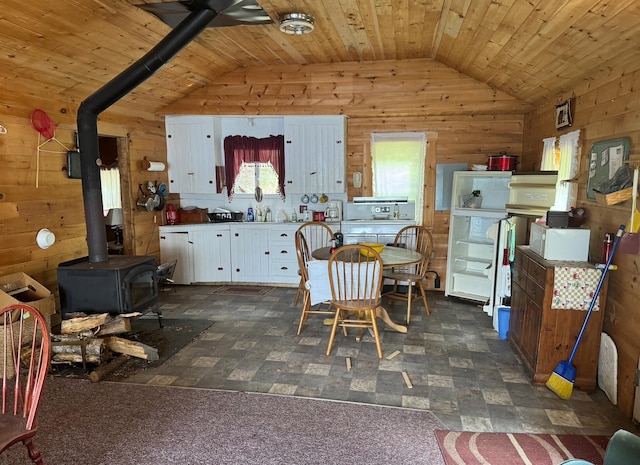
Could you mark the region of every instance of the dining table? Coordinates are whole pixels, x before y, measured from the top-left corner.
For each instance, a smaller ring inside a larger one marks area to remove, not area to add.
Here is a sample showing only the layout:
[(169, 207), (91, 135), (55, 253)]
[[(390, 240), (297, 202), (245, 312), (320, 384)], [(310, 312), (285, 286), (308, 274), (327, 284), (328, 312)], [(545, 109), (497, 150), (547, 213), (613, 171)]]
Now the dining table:
[[(389, 246), (385, 246), (379, 254), (382, 260), (383, 268), (400, 267), (413, 265), (421, 262), (425, 258), (422, 254), (414, 250), (408, 249), (401, 247)], [(382, 319), (389, 327), (401, 333), (407, 333), (407, 327), (393, 322), (389, 316), (387, 310), (380, 305), (376, 310), (377, 317)], [(331, 247), (323, 247), (312, 251), (311, 255), (317, 261), (328, 261), (331, 254)]]

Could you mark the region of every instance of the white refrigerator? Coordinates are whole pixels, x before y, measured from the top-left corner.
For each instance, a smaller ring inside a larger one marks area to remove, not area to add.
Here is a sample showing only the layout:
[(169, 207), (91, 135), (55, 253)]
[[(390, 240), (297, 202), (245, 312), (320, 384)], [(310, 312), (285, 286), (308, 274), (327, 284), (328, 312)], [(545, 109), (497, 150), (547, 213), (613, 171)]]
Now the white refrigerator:
[(505, 206), (509, 200), (509, 183), (511, 179), (511, 171), (459, 171), (454, 173), (452, 192), (452, 205), (450, 217), (445, 295), (452, 296), (480, 303), (487, 314), (493, 318), (494, 324), (497, 330), (497, 307), (504, 305), (510, 301), (510, 273), (514, 247), (525, 237), (526, 221), (520, 218), (508, 218)]

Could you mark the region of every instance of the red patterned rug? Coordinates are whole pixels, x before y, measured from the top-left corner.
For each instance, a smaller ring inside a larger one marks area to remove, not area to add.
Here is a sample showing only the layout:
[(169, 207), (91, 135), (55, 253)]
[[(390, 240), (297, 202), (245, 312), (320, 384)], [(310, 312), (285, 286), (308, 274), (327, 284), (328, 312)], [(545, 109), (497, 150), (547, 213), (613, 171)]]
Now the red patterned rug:
[(219, 287), (212, 291), (212, 293), (219, 294), (227, 295), (244, 296), (262, 296), (267, 294), (274, 288), (270, 287), (257, 286), (237, 285), (230, 286), (223, 286)]
[(609, 436), (587, 436), (568, 434), (487, 433), (459, 432), (437, 430), (436, 435), (441, 451), (447, 465), (555, 465), (572, 458), (579, 458), (593, 463), (597, 465), (602, 465), (605, 450)]

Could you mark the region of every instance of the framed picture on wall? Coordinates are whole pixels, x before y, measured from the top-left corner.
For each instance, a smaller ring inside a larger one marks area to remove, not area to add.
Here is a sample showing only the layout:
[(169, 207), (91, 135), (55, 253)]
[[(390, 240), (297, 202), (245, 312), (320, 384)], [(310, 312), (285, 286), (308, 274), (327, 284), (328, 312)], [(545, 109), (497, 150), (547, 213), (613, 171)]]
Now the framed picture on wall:
[(556, 129), (561, 129), (572, 126), (572, 99), (568, 99), (560, 103), (555, 106), (555, 121)]

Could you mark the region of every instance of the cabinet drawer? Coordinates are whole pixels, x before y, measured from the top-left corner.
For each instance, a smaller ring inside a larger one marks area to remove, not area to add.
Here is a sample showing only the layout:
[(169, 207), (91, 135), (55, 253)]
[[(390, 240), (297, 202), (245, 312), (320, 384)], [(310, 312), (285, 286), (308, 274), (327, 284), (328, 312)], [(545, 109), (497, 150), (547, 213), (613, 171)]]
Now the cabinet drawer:
[(532, 279), (528, 279), (526, 283), (526, 293), (531, 301), (538, 305), (538, 306), (542, 306), (544, 299), (544, 292), (545, 294), (544, 288), (539, 285), (534, 281)]
[(295, 261), (297, 264), (297, 257), (296, 253), (295, 244), (283, 243), (285, 244), (272, 243), (270, 247), (270, 253), (272, 259), (282, 259)]
[(515, 269), (519, 269), (523, 271), (526, 271), (527, 263), (529, 260), (527, 256), (525, 254), (518, 250), (516, 250), (514, 261)]
[(269, 238), (272, 243), (284, 242), (285, 243), (289, 242), (293, 244), (295, 243), (296, 231), (299, 228), (295, 227), (283, 228), (285, 227), (272, 228), (269, 234)]
[(285, 260), (273, 260), (271, 268), (271, 275), (273, 276), (299, 279), (297, 261)]
[(517, 263), (514, 269), (513, 279), (514, 283), (518, 284), (522, 289), (525, 289), (526, 287), (527, 276), (525, 272), (525, 267), (524, 269), (523, 264), (518, 265)]
[(539, 286), (544, 287), (545, 283), (547, 270), (543, 266), (532, 260), (529, 260), (528, 267), (527, 271), (531, 279), (536, 282)]

